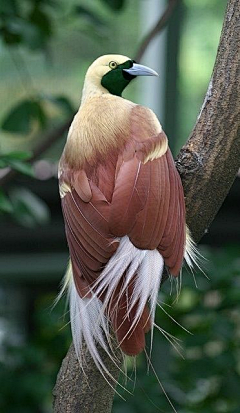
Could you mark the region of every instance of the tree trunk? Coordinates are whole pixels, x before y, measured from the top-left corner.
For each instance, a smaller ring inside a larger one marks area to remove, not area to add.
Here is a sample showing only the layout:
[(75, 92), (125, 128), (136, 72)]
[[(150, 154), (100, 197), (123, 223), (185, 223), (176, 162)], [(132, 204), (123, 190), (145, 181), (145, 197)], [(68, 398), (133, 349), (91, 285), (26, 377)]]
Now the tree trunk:
[[(240, 5), (239, 0), (229, 0), (223, 27), (214, 70), (204, 102), (198, 120), (188, 141), (179, 154), (176, 164), (182, 179), (186, 199), (187, 215), (187, 222), (195, 240), (199, 241), (207, 230), (225, 198), (236, 176), (240, 163), (240, 140), (239, 127), (240, 123), (239, 112), (240, 103), (239, 82), (240, 62), (239, 55), (240, 33)], [(72, 346), (71, 346), (59, 372), (54, 392), (54, 413), (107, 413), (111, 412), (114, 391), (105, 381), (96, 368), (87, 351), (85, 353), (87, 363), (85, 371), (81, 371)], [(101, 354), (107, 367), (111, 372), (114, 378), (118, 380), (119, 370), (111, 362), (102, 350)]]
[(216, 61), (205, 99), (196, 124), (187, 143), (181, 150), (177, 160), (176, 165), (181, 176), (186, 198), (187, 216), (187, 221), (195, 240), (199, 241), (207, 230), (222, 204), (232, 185), (240, 165), (240, 90), (239, 86), (240, 72), (240, 4), (238, 0), (229, 0), (218, 50)]
[[(90, 413), (111, 412), (115, 390), (116, 382), (109, 380), (110, 384), (108, 384), (94, 364), (90, 355), (85, 345), (83, 348), (85, 360), (84, 373), (79, 366), (79, 362), (75, 353), (73, 343), (69, 349), (67, 355), (64, 359), (60, 370), (58, 374), (57, 381), (53, 391), (54, 399), (54, 412), (75, 413), (83, 412)], [(100, 348), (99, 349), (103, 362), (107, 367), (110, 372), (117, 382), (119, 374), (119, 368), (121, 368), (121, 361), (119, 361), (119, 367), (113, 364), (106, 354), (107, 353)], [(119, 360), (121, 360), (120, 351), (119, 353)], [(118, 351), (116, 348), (116, 355)]]

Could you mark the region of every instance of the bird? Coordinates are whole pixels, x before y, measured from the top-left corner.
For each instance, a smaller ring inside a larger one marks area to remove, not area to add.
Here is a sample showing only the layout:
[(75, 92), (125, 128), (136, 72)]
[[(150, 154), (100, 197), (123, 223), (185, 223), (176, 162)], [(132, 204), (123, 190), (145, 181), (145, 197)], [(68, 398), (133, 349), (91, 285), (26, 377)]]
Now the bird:
[(76, 353), (82, 366), (84, 340), (96, 366), (104, 376), (108, 373), (99, 351), (99, 345), (115, 361), (115, 357), (111, 344), (111, 335), (113, 329), (119, 347), (123, 355), (136, 356), (144, 350), (146, 345), (146, 335), (149, 331), (153, 332), (155, 312), (158, 301), (158, 295), (164, 268), (171, 277), (179, 277), (184, 259), (191, 268), (195, 259), (194, 242), (187, 227), (183, 187), (168, 144), (168, 140), (157, 117), (152, 110), (122, 97), (123, 90), (138, 76), (159, 76), (153, 69), (138, 63), (126, 56), (115, 54), (110, 54), (98, 57), (87, 70), (84, 82), (80, 107), (71, 124), (64, 149), (59, 164), (59, 187), (67, 241), (70, 255), (69, 264), (59, 297), (68, 290), (72, 335)]

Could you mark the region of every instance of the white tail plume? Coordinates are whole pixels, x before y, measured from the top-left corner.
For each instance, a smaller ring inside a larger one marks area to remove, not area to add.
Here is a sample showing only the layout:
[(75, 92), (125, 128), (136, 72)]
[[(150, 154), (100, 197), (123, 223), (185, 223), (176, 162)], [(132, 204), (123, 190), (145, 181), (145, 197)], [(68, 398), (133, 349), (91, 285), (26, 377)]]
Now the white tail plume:
[[(134, 282), (133, 293), (129, 304), (128, 313), (137, 304), (137, 309), (131, 330), (137, 324), (148, 301), (150, 301), (150, 313), (152, 321), (154, 320), (155, 311), (157, 303), (158, 292), (161, 280), (164, 262), (162, 257), (157, 250), (139, 250), (133, 245), (126, 235), (120, 241), (119, 247), (108, 263), (95, 283), (92, 287), (92, 298), (81, 298), (76, 289), (73, 279), (69, 282), (69, 273), (64, 283), (64, 286), (69, 285), (70, 315), (73, 340), (76, 353), (82, 367), (84, 363), (82, 349), (83, 339), (86, 343), (89, 351), (97, 367), (104, 376), (109, 376), (113, 379), (108, 371), (101, 358), (98, 349), (99, 344), (107, 353), (114, 363), (118, 362), (111, 350), (111, 339), (109, 330), (107, 309), (114, 293), (125, 272), (124, 284), (119, 294), (119, 300), (132, 280)], [(102, 303), (98, 297), (104, 292), (105, 299)]]
[[(109, 321), (107, 311), (113, 295), (121, 280), (124, 273), (125, 273), (124, 283), (119, 294), (116, 308), (122, 296), (126, 291), (130, 283), (133, 282), (133, 292), (128, 304), (128, 314), (137, 304), (137, 308), (131, 328), (132, 331), (139, 321), (143, 312), (145, 305), (149, 302), (152, 325), (152, 335), (153, 333), (155, 313), (159, 289), (164, 265), (164, 261), (160, 253), (156, 250), (140, 250), (133, 245), (127, 236), (120, 238), (119, 247), (106, 266), (92, 287), (92, 298), (81, 298), (76, 289), (73, 278), (72, 273), (71, 263), (69, 264), (64, 281), (63, 286), (57, 299), (57, 302), (68, 288), (70, 306), (70, 312), (71, 324), (74, 346), (81, 365), (83, 367), (83, 362), (82, 345), (84, 340), (95, 363), (98, 368), (104, 375), (108, 373), (101, 359), (97, 346), (99, 344), (107, 353), (113, 362), (117, 362), (111, 348), (111, 341), (109, 327)], [(192, 271), (194, 264), (198, 266), (199, 253), (187, 227), (186, 236), (186, 242), (184, 258)], [(104, 292), (104, 298), (103, 302), (98, 299)]]

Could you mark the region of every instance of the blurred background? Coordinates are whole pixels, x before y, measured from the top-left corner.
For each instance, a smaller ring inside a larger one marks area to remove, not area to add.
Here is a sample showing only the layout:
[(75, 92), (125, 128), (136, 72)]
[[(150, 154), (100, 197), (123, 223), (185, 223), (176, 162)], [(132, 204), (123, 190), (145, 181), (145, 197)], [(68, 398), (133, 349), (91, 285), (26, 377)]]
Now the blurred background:
[[(58, 192), (57, 165), (71, 120), (79, 105), (85, 71), (95, 58), (105, 53), (119, 53), (134, 58), (138, 53), (143, 40), (168, 7), (167, 23), (164, 28), (152, 41), (142, 55), (141, 62), (158, 71), (161, 77), (154, 79), (139, 78), (129, 86), (123, 97), (154, 108), (169, 138), (171, 148), (175, 156), (191, 132), (202, 104), (215, 59), (227, 0), (172, 0), (168, 3), (162, 0), (1, 0), (0, 13), (0, 254), (0, 413), (51, 413), (52, 398), (51, 393), (61, 362), (71, 341), (68, 319), (63, 301), (51, 309), (67, 264), (68, 254)], [(197, 270), (194, 275), (184, 270), (181, 295), (176, 301), (176, 287), (166, 282), (160, 294), (161, 307), (157, 312), (157, 321), (164, 331), (155, 331), (152, 361), (155, 369), (165, 389), (179, 413), (239, 413), (240, 365), (240, 179), (236, 178), (235, 183), (209, 231), (202, 240), (201, 251), (205, 258), (202, 265), (209, 279)], [(172, 411), (153, 373), (148, 371), (145, 359), (142, 355), (137, 361), (137, 374), (135, 386), (133, 367), (129, 359), (129, 389), (133, 394), (124, 394), (126, 403), (116, 395), (113, 412), (137, 413), (168, 412)], [(168, 341), (166, 331), (175, 337)], [(182, 329), (177, 323), (183, 325), (191, 334)]]

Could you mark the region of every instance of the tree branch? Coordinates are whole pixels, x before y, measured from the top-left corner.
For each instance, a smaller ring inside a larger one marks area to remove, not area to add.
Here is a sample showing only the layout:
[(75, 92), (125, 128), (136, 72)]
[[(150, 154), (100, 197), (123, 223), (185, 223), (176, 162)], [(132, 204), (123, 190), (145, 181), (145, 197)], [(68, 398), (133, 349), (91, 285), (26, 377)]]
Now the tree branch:
[[(85, 361), (84, 372), (80, 372), (79, 363), (72, 344), (69, 349), (67, 355), (63, 361), (61, 368), (58, 374), (56, 385), (53, 391), (54, 401), (54, 412), (75, 413), (85, 412), (88, 413), (92, 413), (111, 412), (113, 400), (115, 392), (115, 382), (109, 379), (110, 386), (97, 369), (86, 347), (83, 347)], [(104, 351), (101, 355), (103, 362), (107, 365), (110, 373), (117, 382), (119, 375), (119, 369), (121, 366), (121, 358), (120, 351), (116, 350), (116, 354), (119, 360), (119, 365), (114, 365)], [(116, 348), (117, 344), (115, 341), (114, 345)]]
[[(196, 124), (187, 143), (180, 151), (176, 164), (182, 179), (186, 198), (187, 216), (187, 221), (196, 242), (203, 236), (220, 207), (234, 180), (240, 163), (239, 111), (240, 104), (239, 79), (240, 60), (239, 55), (240, 33), (239, 27), (240, 17), (240, 5), (238, 0), (229, 0), (225, 16), (219, 47), (212, 77), (205, 100)], [(86, 413), (92, 412), (107, 413), (111, 411), (112, 401), (114, 394), (110, 387), (106, 388), (104, 380), (98, 373), (92, 360), (88, 358), (88, 364), (85, 377), (78, 365), (74, 351), (71, 347), (59, 373), (54, 393), (55, 399), (55, 413), (71, 412)], [(112, 373), (117, 380), (118, 377), (118, 368), (112, 368), (111, 361), (105, 358), (107, 368), (111, 369)], [(84, 387), (86, 376), (91, 384), (91, 389)], [(72, 382), (79, 384), (71, 389), (68, 384)], [(67, 362), (69, 367), (67, 377), (65, 374)], [(94, 407), (94, 399), (98, 405)], [(104, 402), (100, 401), (104, 395)], [(102, 351), (102, 357), (106, 357)]]
[(239, 51), (240, 37), (240, 3), (236, 0), (229, 0), (226, 12), (215, 64), (207, 93), (196, 124), (186, 145), (181, 149), (176, 165), (181, 176), (186, 198), (187, 222), (197, 243), (208, 229), (228, 193), (237, 173), (240, 163), (240, 118), (239, 114), (240, 98), (239, 76), (240, 72), (240, 55)]

